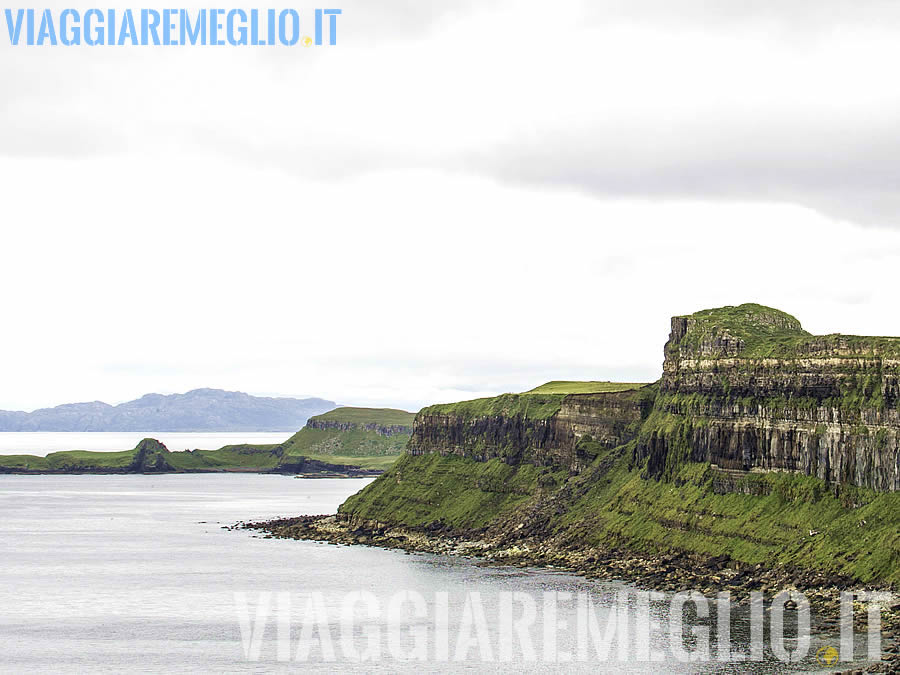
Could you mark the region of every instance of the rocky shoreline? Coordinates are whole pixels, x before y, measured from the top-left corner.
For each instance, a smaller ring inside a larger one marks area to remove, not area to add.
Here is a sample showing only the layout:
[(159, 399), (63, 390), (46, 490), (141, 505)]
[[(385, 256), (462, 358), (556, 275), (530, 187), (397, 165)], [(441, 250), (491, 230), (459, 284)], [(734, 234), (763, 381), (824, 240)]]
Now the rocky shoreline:
[[(744, 564), (721, 556), (712, 558), (680, 553), (642, 554), (630, 551), (583, 548), (564, 549), (535, 540), (509, 544), (480, 537), (478, 532), (455, 532), (433, 528), (414, 529), (390, 526), (382, 523), (353, 521), (347, 515), (337, 514), (276, 519), (267, 521), (238, 523), (235, 528), (259, 531), (264, 537), (319, 541), (343, 545), (363, 545), (414, 552), (471, 557), (498, 564), (527, 567), (536, 566), (565, 571), (592, 579), (625, 581), (642, 588), (662, 591), (699, 590), (708, 598), (727, 590), (738, 604), (748, 604), (751, 591), (763, 592), (768, 602), (783, 590), (799, 590), (810, 600), (814, 624), (822, 631), (839, 631), (840, 593), (844, 590), (881, 590), (893, 593), (891, 604), (882, 612), (882, 662), (869, 665), (864, 672), (900, 673), (900, 597), (893, 588), (863, 585), (850, 578), (807, 570)], [(865, 612), (856, 609), (857, 630), (865, 630)]]

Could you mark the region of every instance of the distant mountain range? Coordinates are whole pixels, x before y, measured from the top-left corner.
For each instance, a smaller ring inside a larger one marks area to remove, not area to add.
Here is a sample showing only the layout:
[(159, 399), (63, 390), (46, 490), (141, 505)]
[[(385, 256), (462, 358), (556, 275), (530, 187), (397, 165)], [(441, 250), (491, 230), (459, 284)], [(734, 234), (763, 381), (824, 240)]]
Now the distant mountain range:
[(128, 431), (167, 432), (231, 432), (296, 431), (304, 426), (309, 417), (332, 410), (337, 406), (335, 402), (317, 398), (306, 399), (258, 397), (243, 393), (212, 389), (196, 389), (183, 394), (162, 395), (158, 394), (147, 394), (136, 400), (113, 406), (102, 402), (76, 403), (36, 410), (32, 412), (0, 411), (0, 431), (121, 432)]

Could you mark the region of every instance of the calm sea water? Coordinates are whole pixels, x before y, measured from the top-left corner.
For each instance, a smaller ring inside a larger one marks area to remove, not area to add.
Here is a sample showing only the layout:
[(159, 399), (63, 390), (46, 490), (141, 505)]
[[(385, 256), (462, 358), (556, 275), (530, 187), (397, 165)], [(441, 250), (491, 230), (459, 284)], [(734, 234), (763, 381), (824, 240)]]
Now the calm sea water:
[[(251, 532), (222, 529), (238, 520), (334, 511), (338, 504), (372, 480), (303, 480), (280, 476), (215, 474), (144, 476), (0, 476), (0, 672), (284, 672), (301, 667), (323, 672), (561, 671), (640, 672), (654, 671), (777, 672), (784, 667), (771, 661), (742, 668), (712, 664), (590, 662), (573, 664), (483, 663), (484, 653), (473, 647), (464, 662), (453, 661), (466, 615), (488, 617), (482, 628), (497, 660), (505, 638), (497, 618), (504, 593), (523, 593), (536, 599), (539, 617), (531, 636), (541, 659), (547, 615), (541, 599), (546, 591), (589, 594), (602, 617), (624, 585), (594, 582), (554, 571), (491, 566), (474, 560), (264, 538)], [(383, 610), (398, 591), (409, 591), (424, 598), (421, 617), (412, 612), (397, 633), (403, 651), (417, 644), (410, 626), (425, 632), (430, 651), (442, 596), (447, 602), (450, 625), (450, 663), (408, 663), (395, 660), (384, 637), (397, 622), (397, 616), (360, 614), (347, 634), (360, 651), (372, 630), (381, 632), (382, 659), (371, 663), (352, 663), (342, 653), (340, 617), (336, 612), (350, 591), (370, 592)], [(326, 663), (320, 624), (305, 662), (296, 662), (309, 603), (316, 592), (328, 611), (323, 625), (332, 638), (337, 661)], [(246, 601), (247, 630), (252, 629), (265, 593), (272, 593), (273, 616), (263, 626), (258, 661), (247, 660), (252, 635), (241, 636), (241, 597)], [(576, 651), (575, 603), (560, 603), (556, 636), (561, 651)], [(275, 609), (278, 599), (291, 604), (286, 622), (289, 663), (279, 662)], [(737, 626), (735, 650), (747, 634)], [(654, 635), (651, 646), (664, 648), (663, 637)], [(662, 606), (655, 612), (661, 620), (666, 611)], [(516, 646), (513, 659), (523, 658)]]
[(49, 453), (66, 450), (117, 451), (133, 449), (143, 438), (151, 437), (161, 441), (172, 451), (200, 449), (205, 450), (214, 450), (226, 445), (243, 443), (258, 444), (276, 444), (287, 440), (292, 434), (285, 432), (267, 432), (263, 433), (241, 432), (209, 433), (123, 432), (0, 432), (0, 455), (25, 454), (44, 456)]

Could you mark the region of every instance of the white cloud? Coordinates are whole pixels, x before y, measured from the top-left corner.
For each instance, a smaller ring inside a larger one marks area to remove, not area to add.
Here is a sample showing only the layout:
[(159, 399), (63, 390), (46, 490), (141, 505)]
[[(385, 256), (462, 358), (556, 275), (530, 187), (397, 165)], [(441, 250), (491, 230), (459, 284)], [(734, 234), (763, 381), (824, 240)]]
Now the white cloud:
[(338, 47), (315, 49), (0, 49), (0, 180), (4, 225), (0, 275), (4, 288), (0, 408), (26, 408), (84, 399), (125, 400), (149, 391), (172, 392), (205, 385), (266, 393), (322, 395), (346, 403), (417, 405), (525, 388), (550, 378), (651, 379), (658, 373), (670, 314), (754, 300), (795, 312), (811, 331), (900, 334), (900, 321), (890, 313), (900, 233), (858, 224), (896, 225), (899, 95), (892, 85), (899, 11), (889, 3), (799, 3), (749, 12), (747, 3), (686, 3), (675, 13), (672, 3), (399, 3), (344, 3)]
[(0, 75), (9, 101), (0, 114), (0, 153), (79, 156), (168, 148), (176, 156), (184, 151), (228, 156), (312, 178), (327, 179), (405, 168), (451, 169), (531, 184), (573, 187), (596, 195), (789, 202), (872, 224), (897, 225), (896, 170), (900, 157), (894, 122), (900, 112), (900, 95), (891, 85), (900, 48), (895, 38), (900, 12), (890, 3), (800, 3), (749, 9), (746, 3), (686, 3), (674, 12), (671, 2), (585, 3), (574, 0), (547, 7), (522, 2), (349, 4), (341, 18), (339, 47), (320, 49), (4, 49)]
[(81, 398), (123, 400), (148, 391), (176, 391), (202, 385), (255, 391), (316, 394), (351, 403), (391, 403), (409, 406), (528, 387), (550, 378), (647, 379), (657, 375), (670, 315), (712, 306), (755, 300), (797, 312), (811, 330), (900, 333), (900, 319), (877, 311), (891, 303), (892, 270), (900, 257), (900, 234), (831, 221), (807, 209), (778, 205), (606, 201), (572, 193), (544, 192), (443, 173), (404, 170), (326, 185), (247, 165), (196, 158), (145, 155), (122, 159), (0, 161), (0, 180), (8, 190), (4, 221), (17, 224), (6, 232), (0, 275), (6, 294), (3, 368), (8, 382), (0, 407), (32, 407)]

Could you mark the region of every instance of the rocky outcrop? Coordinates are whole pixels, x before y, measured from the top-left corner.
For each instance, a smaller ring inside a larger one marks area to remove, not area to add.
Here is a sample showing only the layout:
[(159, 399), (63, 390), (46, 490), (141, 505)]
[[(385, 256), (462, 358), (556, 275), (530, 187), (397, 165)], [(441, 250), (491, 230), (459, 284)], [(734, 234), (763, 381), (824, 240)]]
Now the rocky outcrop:
[(900, 491), (900, 360), (896, 359), (900, 345), (897, 339), (833, 335), (817, 337), (804, 332), (796, 320), (776, 310), (749, 305), (673, 318), (654, 414), (641, 432), (634, 454), (635, 463), (646, 462), (648, 476), (662, 476), (680, 460), (707, 462), (728, 469), (748, 472), (789, 471), (815, 476), (831, 483), (847, 483), (880, 491)]
[(524, 463), (579, 472), (594, 459), (588, 448), (610, 448), (633, 441), (632, 466), (643, 465), (647, 478), (667, 477), (686, 461), (710, 463), (722, 469), (745, 474), (775, 471), (797, 472), (837, 484), (848, 484), (884, 492), (900, 490), (900, 339), (836, 335), (812, 336), (795, 318), (783, 312), (758, 305), (740, 305), (673, 317), (660, 384), (639, 390), (600, 394), (522, 394), (426, 408), (417, 416), (407, 451), (413, 455), (435, 453), (485, 461), (497, 458), (509, 464)]
[(345, 477), (363, 477), (379, 475), (384, 472), (380, 470), (364, 469), (358, 466), (329, 463), (304, 457), (292, 457), (287, 461), (282, 463), (272, 470), (271, 473), (304, 475), (315, 474), (326, 474), (330, 477), (340, 476)]
[(158, 440), (150, 438), (145, 438), (136, 447), (133, 461), (126, 471), (130, 473), (162, 473), (175, 471), (175, 469), (169, 462), (167, 457), (170, 453), (166, 446)]
[(368, 423), (360, 423), (330, 420), (318, 418), (311, 418), (306, 425), (309, 429), (346, 431), (359, 430), (373, 432), (381, 436), (389, 437), (411, 433), (412, 428), (404, 425), (386, 425), (372, 422)]
[(525, 462), (538, 466), (566, 468), (577, 473), (593, 460), (594, 456), (578, 444), (581, 439), (593, 440), (604, 448), (612, 448), (626, 443), (635, 438), (643, 419), (649, 414), (655, 389), (649, 386), (641, 390), (606, 393), (538, 396), (530, 394), (505, 396), (538, 399), (543, 407), (557, 402), (556, 410), (531, 417), (523, 406), (511, 405), (512, 411), (489, 414), (471, 414), (465, 411), (444, 410), (442, 406), (433, 406), (422, 411), (416, 418), (407, 452), (413, 455), (435, 453), (460, 456), (481, 461), (498, 458), (509, 464)]

